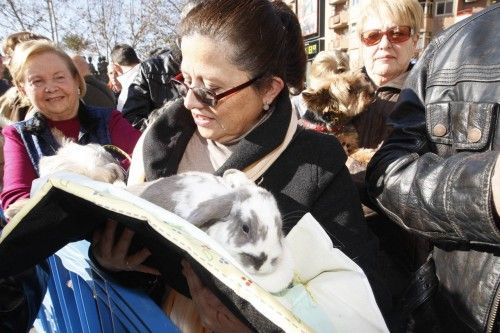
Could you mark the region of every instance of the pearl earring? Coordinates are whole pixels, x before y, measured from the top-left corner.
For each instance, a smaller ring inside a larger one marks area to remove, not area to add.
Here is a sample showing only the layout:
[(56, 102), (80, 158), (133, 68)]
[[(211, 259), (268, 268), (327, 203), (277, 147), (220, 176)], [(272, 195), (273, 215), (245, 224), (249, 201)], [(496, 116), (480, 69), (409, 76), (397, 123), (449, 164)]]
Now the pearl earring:
[(269, 103), (265, 102), (263, 106), (263, 110), (268, 111), (270, 107)]

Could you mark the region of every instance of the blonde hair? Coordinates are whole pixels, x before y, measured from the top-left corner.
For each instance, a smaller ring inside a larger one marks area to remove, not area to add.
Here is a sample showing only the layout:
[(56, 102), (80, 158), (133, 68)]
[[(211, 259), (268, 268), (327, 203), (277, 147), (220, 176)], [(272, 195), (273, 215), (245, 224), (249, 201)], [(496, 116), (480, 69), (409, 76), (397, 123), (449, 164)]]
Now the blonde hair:
[(322, 51), (317, 54), (314, 59), (311, 65), (309, 75), (309, 86), (314, 89), (316, 88), (318, 82), (321, 81), (329, 80), (336, 74), (345, 72), (349, 70), (349, 57), (347, 53), (343, 51), (337, 50), (332, 51)]
[(413, 29), (413, 33), (418, 36), (423, 23), (423, 8), (417, 0), (367, 0), (360, 10), (360, 15), (357, 26), (358, 35), (360, 36), (364, 29), (364, 26), (369, 17), (374, 17), (386, 20), (391, 20), (400, 25), (408, 25)]
[(86, 91), (86, 83), (72, 60), (67, 53), (49, 41), (43, 40), (31, 40), (20, 44), (16, 47), (11, 59), (10, 70), (14, 84), (18, 87), (23, 85), (26, 68), (26, 65), (33, 56), (39, 55), (45, 53), (52, 53), (58, 56), (67, 66), (73, 78), (77, 79), (80, 91), (80, 96), (84, 96)]
[(2, 52), (7, 56), (12, 56), (13, 53), (17, 45), (23, 42), (34, 40), (49, 40), (49, 39), (41, 35), (36, 34), (28, 31), (23, 31), (11, 34), (4, 39), (2, 43)]

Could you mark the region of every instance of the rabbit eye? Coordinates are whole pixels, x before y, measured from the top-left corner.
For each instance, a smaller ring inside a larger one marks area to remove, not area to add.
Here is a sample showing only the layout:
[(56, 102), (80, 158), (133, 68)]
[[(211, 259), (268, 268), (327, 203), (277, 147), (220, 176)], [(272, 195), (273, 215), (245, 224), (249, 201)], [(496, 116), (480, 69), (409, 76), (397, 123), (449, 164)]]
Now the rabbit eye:
[(243, 224), (242, 227), (243, 232), (244, 232), (248, 234), (249, 232), (249, 225), (245, 224)]

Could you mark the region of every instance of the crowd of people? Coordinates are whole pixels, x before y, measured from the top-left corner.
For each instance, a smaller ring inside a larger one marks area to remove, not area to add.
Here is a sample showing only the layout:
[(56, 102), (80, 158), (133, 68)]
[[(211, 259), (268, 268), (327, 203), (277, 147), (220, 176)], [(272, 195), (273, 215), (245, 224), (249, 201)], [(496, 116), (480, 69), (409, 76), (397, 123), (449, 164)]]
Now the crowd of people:
[[(306, 78), (307, 62), (299, 20), (287, 4), (279, 0), (192, 0), (182, 12), (176, 45), (156, 50), (155, 55), (141, 62), (132, 46), (118, 43), (111, 52), (107, 84), (96, 79), (87, 60), (79, 55), (70, 56), (45, 37), (28, 32), (19, 32), (4, 38), (0, 68), (5, 65), (12, 80), (1, 80), (0, 113), (3, 146), (1, 203), (3, 211), (17, 201), (29, 198), (32, 181), (38, 177), (38, 160), (57, 151), (56, 131), (81, 144), (113, 144), (133, 157), (119, 162), (129, 171), (129, 184), (136, 184), (188, 171), (199, 171), (222, 175), (227, 169), (238, 169), (252, 175), (257, 183), (273, 194), (285, 219), (284, 230), (286, 235), (308, 211), (321, 224), (333, 244), (364, 270), (390, 332), (500, 332), (498, 309), (500, 305), (500, 196), (499, 39), (495, 26), (499, 26), (500, 5), (496, 4), (460, 22), (433, 39), (420, 56), (416, 52), (424, 16), (418, 0), (371, 0), (362, 5), (357, 31), (363, 68), (351, 68), (345, 51), (323, 51), (315, 57)], [(186, 278), (187, 290), (165, 289), (164, 299), (174, 305), (167, 315), (174, 316), (176, 304), (196, 314), (186, 323), (176, 323), (187, 332), (254, 332), (251, 320), (234, 314), (232, 305), (204, 284), (186, 260), (172, 262)], [(169, 281), (168, 277), (158, 278), (159, 272), (148, 264), (155, 261), (146, 245), (136, 253), (129, 248), (134, 233), (126, 229), (119, 234), (116, 223), (109, 220), (101, 229), (95, 230), (90, 256), (97, 266), (118, 280), (127, 279), (131, 270), (144, 273), (133, 281), (137, 287)], [(51, 273), (45, 261), (21, 274), (0, 280), (0, 332), (27, 332), (33, 324)]]

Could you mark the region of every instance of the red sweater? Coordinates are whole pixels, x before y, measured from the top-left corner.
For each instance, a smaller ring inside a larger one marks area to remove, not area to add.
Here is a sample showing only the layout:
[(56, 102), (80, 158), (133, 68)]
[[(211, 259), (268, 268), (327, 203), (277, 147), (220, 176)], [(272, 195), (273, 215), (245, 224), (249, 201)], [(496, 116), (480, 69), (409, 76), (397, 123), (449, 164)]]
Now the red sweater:
[[(21, 198), (28, 198), (29, 196), (32, 182), (37, 176), (26, 149), (19, 134), (13, 126), (8, 126), (2, 130), (5, 139), (4, 148), (4, 152), (5, 166), (4, 164), (3, 190), (0, 196), (2, 207), (6, 208), (11, 204)], [(108, 124), (111, 137), (111, 143), (131, 155), (134, 147), (141, 133), (130, 125), (122, 116), (119, 111), (113, 111)], [(63, 121), (48, 121), (48, 126), (58, 128), (65, 136), (77, 140), (80, 127), (78, 117), (76, 117), (72, 119)], [(129, 166), (127, 162), (126, 167)]]

